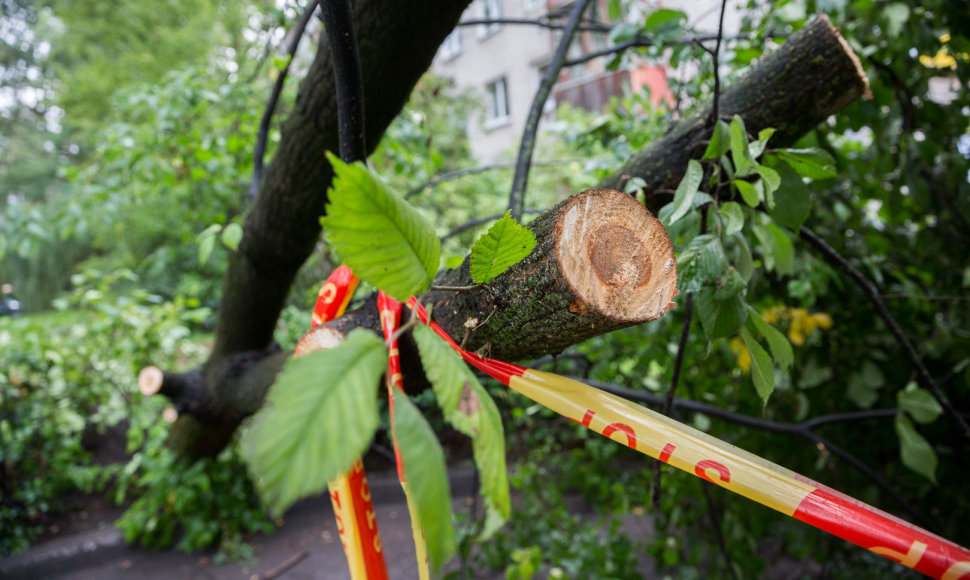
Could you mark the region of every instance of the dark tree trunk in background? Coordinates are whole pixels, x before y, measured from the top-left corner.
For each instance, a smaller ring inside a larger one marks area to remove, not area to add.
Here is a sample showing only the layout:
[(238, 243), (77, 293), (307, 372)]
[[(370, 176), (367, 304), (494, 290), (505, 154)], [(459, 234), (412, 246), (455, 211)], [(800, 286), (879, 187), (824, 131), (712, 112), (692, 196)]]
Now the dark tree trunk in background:
[[(226, 445), (242, 418), (234, 399), (241, 396), (239, 378), (257, 369), (263, 394), (282, 358), (271, 356), (275, 326), (297, 271), (311, 254), (321, 232), (319, 217), (323, 215), (333, 172), (323, 153), (338, 150), (337, 109), (332, 67), (325, 40), (300, 88), (294, 109), (285, 122), (279, 146), (265, 174), (256, 199), (244, 225), (244, 236), (225, 274), (214, 349), (201, 371), (200, 395), (208, 398), (206, 414), (181, 413), (172, 430), (172, 445), (186, 456), (213, 455)], [(355, 23), (364, 78), (366, 142), (373, 150), (386, 128), (402, 109), (416, 83), (427, 70), (439, 45), (455, 26), (470, 0), (452, 2), (380, 0), (359, 0), (355, 6)]]

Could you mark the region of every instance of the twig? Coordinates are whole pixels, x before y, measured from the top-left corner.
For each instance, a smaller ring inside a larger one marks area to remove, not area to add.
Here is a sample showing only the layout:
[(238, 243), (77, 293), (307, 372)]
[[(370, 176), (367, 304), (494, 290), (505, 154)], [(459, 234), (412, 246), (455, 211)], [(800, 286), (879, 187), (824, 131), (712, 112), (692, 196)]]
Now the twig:
[[(466, 176), (494, 170), (513, 169), (517, 166), (513, 163), (501, 163), (458, 170), (442, 174), (409, 191), (405, 196), (405, 200), (425, 190), (436, 186), (444, 182)], [(572, 159), (534, 161), (532, 166), (542, 166), (566, 164), (576, 162), (584, 162), (589, 160), (584, 158), (570, 158)]]
[[(502, 25), (519, 25), (532, 26), (556, 30), (563, 30), (568, 25), (544, 19), (493, 18), (495, 19), (479, 18), (481, 19), (469, 19), (460, 21), (457, 26), (464, 26), (487, 25), (495, 24)], [(598, 22), (587, 22), (578, 24), (578, 29), (584, 31), (603, 33), (609, 33), (613, 27), (610, 24)]]
[[(670, 386), (663, 401), (662, 410), (663, 415), (669, 415), (671, 410), (683, 363), (692, 317), (692, 293), (687, 293), (685, 298), (684, 319)], [(652, 502), (655, 508), (660, 507), (660, 497), (662, 465), (659, 461), (654, 463), (654, 482)]]
[(719, 105), (720, 87), (719, 64), (719, 52), (722, 40), (724, 23), (724, 16), (726, 9), (727, 0), (722, 0), (720, 12), (719, 21), (715, 47), (712, 57), (713, 61), (714, 87), (714, 93), (712, 107), (713, 124), (716, 125), (719, 119)]
[[(563, 66), (568, 67), (584, 63), (601, 57), (626, 51), (631, 48), (646, 47), (654, 46), (656, 43), (652, 38), (640, 36), (636, 36), (630, 40), (592, 52), (584, 54), (566, 61)], [(695, 44), (710, 55), (711, 51), (700, 43), (716, 40), (717, 34), (711, 34), (701, 34), (664, 41), (664, 45), (689, 44)], [(738, 39), (746, 39), (746, 36), (732, 37)]]
[(265, 573), (259, 576), (259, 580), (273, 580), (301, 562), (309, 556), (309, 552), (305, 550), (292, 556), (277, 566), (271, 569)]
[(253, 154), (253, 176), (248, 192), (250, 202), (255, 201), (264, 170), (264, 160), (271, 120), (286, 80), (291, 63), (310, 19), (320, 0), (310, 0), (294, 30), (294, 37), (288, 52), (289, 57), (285, 65), (276, 78), (270, 97), (265, 107), (258, 131), (256, 143)]
[(878, 315), (885, 323), (898, 344), (916, 370), (918, 380), (923, 387), (929, 390), (948, 416), (961, 428), (965, 437), (970, 439), (970, 426), (956, 411), (939, 386), (929, 373), (915, 349), (885, 305), (875, 285), (833, 248), (803, 225), (799, 231), (800, 236), (830, 261), (842, 268), (859, 287), (868, 299)]
[(914, 295), (902, 293), (890, 293), (888, 294), (881, 294), (881, 297), (885, 299), (904, 299), (928, 301), (961, 301), (970, 300), (970, 296), (966, 296), (944, 295), (940, 296), (932, 295)]
[(434, 285), (431, 286), (431, 290), (450, 291), (462, 291), (473, 290), (481, 286), (480, 284), (471, 284), (473, 285), (461, 286), (456, 286)]
[[(488, 222), (501, 218), (505, 214), (503, 213), (473, 219), (458, 226), (441, 237), (441, 241), (444, 241), (463, 232)], [(528, 208), (524, 210), (524, 214), (534, 214), (541, 213), (546, 210)]]
[(349, 163), (366, 160), (366, 151), (364, 137), (363, 85), (359, 55), (355, 38), (350, 0), (327, 0), (320, 5), (333, 65), (338, 111), (338, 130), (341, 160)]
[(536, 135), (544, 106), (558, 77), (573, 37), (579, 25), (581, 17), (590, 0), (577, 0), (571, 12), (554, 55), (545, 70), (540, 86), (537, 90), (524, 128), (511, 189), (508, 207), (516, 221), (520, 220), (524, 209), (524, 195), (527, 183), (536, 139)]
[(711, 496), (709, 486), (706, 481), (699, 482), (705, 501), (708, 515), (711, 521), (711, 525), (720, 553), (723, 558), (731, 576), (732, 580), (738, 580), (731, 557), (726, 545), (719, 514), (719, 509), (715, 506), (713, 498)]

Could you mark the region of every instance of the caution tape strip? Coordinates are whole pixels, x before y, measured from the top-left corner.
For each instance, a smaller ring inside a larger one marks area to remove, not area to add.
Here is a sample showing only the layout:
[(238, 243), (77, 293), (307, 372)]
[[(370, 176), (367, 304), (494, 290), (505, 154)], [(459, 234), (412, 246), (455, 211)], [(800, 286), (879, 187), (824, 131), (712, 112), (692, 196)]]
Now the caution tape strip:
[(574, 380), (485, 357), (463, 350), (432, 320), (414, 297), (406, 304), (470, 364), (532, 400), (592, 430), (638, 451), (795, 518), (932, 577), (947, 580), (970, 578), (970, 551), (958, 545), (857, 500), (686, 425), (626, 400)]
[[(358, 458), (352, 465), (348, 472), (340, 475), (327, 483), (340, 539), (348, 562), (351, 580), (388, 580), (388, 575), (372, 500), (362, 460)], [(340, 266), (332, 272), (319, 291), (311, 322), (311, 329), (343, 314), (359, 281), (348, 266)]]
[[(400, 302), (380, 291), (378, 295), (377, 304), (384, 336), (388, 349), (388, 369), (386, 375), (391, 425), (394, 424), (395, 399), (399, 396), (405, 396), (397, 338), (393, 336), (399, 327), (402, 307)], [(416, 506), (406, 480), (404, 465), (396, 437), (392, 430), (393, 444), (399, 480), (405, 493), (411, 523), (418, 570), (419, 580), (430, 580), (428, 552), (423, 532), (420, 525)]]

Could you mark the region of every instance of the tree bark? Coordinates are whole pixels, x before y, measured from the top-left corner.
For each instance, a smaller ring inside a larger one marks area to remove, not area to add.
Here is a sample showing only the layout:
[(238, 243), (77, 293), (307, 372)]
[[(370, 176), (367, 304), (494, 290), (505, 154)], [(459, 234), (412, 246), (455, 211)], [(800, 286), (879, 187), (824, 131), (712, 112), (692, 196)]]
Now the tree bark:
[[(868, 80), (857, 57), (825, 14), (819, 15), (801, 30), (793, 34), (783, 45), (759, 59), (744, 76), (727, 88), (719, 97), (719, 115), (723, 118), (740, 115), (749, 133), (756, 135), (760, 130), (771, 127), (777, 130), (768, 144), (773, 147), (790, 146), (811, 129), (861, 96), (870, 94)], [(630, 178), (639, 177), (646, 181), (644, 188), (647, 207), (655, 213), (670, 200), (670, 195), (657, 192), (674, 190), (685, 171), (689, 158), (700, 158), (711, 136), (714, 125), (712, 102), (698, 113), (679, 123), (628, 161), (621, 169), (603, 182), (600, 187), (618, 189)]]
[[(260, 401), (283, 359), (271, 356), (275, 326), (296, 273), (312, 252), (321, 230), (318, 218), (323, 215), (333, 172), (323, 153), (338, 150), (337, 111), (332, 66), (324, 38), (298, 94), (294, 108), (283, 126), (280, 144), (264, 176), (255, 202), (245, 221), (243, 238), (224, 278), (214, 348), (201, 370), (204, 400), (193, 407), (199, 412), (181, 414), (172, 428), (170, 443), (183, 456), (215, 455), (226, 444), (245, 415), (238, 412), (253, 392)], [(441, 42), (452, 31), (470, 0), (443, 3), (431, 1), (361, 0), (355, 3), (354, 18), (363, 70), (366, 142), (372, 152), (384, 131), (404, 106), (415, 84), (426, 72)], [(265, 364), (241, 366), (240, 360), (269, 357)], [(254, 368), (260, 368), (256, 381), (240, 380)]]
[[(242, 244), (226, 275), (215, 348), (202, 370), (202, 403), (190, 404), (172, 428), (172, 440), (182, 455), (214, 455), (226, 444), (243, 418), (257, 410), (284, 356), (272, 353), (272, 332), (294, 275), (314, 246), (332, 172), (322, 153), (337, 148), (336, 111), (326, 50), (321, 51), (301, 89), (294, 112), (286, 123), (283, 138), (246, 225)], [(540, 242), (533, 255), (488, 285), (469, 291), (428, 293), (423, 302), (434, 306), (433, 317), (457, 340), (462, 341), (468, 319), (479, 320), (467, 340), (469, 349), (485, 348), (494, 356), (512, 361), (556, 352), (590, 337), (655, 318), (666, 311), (675, 292), (669, 276), (676, 276), (668, 242), (657, 254), (641, 252), (658, 244), (651, 216), (635, 227), (624, 220), (635, 218), (632, 210), (616, 210), (612, 218), (594, 218), (584, 230), (587, 202), (608, 206), (630, 198), (619, 193), (594, 190), (568, 200), (531, 224)], [(869, 90), (856, 57), (823, 15), (753, 66), (749, 73), (721, 95), (720, 110), (724, 115), (741, 114), (752, 133), (769, 126), (777, 129), (772, 145), (786, 145)], [(366, 97), (368, 143), (376, 143), (464, 8), (375, 0), (358, 6), (357, 18)], [(675, 187), (690, 158), (700, 156), (714, 122), (709, 109), (674, 126), (668, 134), (642, 151), (605, 184), (614, 186), (635, 175), (647, 181), (647, 207), (655, 211), (667, 201), (656, 190)], [(313, 331), (344, 333), (357, 326), (380, 331), (375, 304), (370, 299), (365, 306)], [(439, 275), (438, 284), (456, 286), (470, 283), (467, 264)], [(408, 340), (401, 341), (402, 361), (417, 361)]]

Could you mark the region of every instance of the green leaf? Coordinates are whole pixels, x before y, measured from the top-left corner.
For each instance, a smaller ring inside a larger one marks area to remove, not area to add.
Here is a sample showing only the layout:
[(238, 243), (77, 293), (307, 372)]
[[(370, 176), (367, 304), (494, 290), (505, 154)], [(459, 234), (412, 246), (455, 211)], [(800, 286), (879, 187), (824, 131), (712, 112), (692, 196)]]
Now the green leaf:
[(658, 9), (650, 14), (647, 18), (643, 26), (644, 31), (650, 31), (672, 23), (679, 22), (687, 18), (686, 14), (682, 11), (669, 9)]
[(938, 460), (933, 448), (923, 436), (916, 431), (912, 423), (904, 413), (898, 413), (895, 418), (895, 429), (899, 438), (901, 458), (904, 465), (915, 472), (924, 476), (935, 484), (937, 483), (935, 475)]
[(742, 177), (750, 174), (750, 167), (754, 164), (748, 153), (748, 141), (746, 131), (743, 120), (738, 115), (734, 115), (729, 128), (730, 136), (730, 147), (732, 159), (735, 169), (735, 177)]
[(527, 228), (517, 223), (511, 216), (508, 210), (503, 217), (490, 227), (488, 231), (479, 238), (472, 247), (470, 259), (470, 272), (473, 280), (477, 283), (487, 283), (529, 255), (536, 245), (535, 235)]
[(794, 361), (793, 350), (790, 343), (783, 333), (763, 320), (760, 316), (753, 308), (749, 306), (749, 314), (748, 319), (759, 333), (766, 339), (773, 359), (782, 370), (788, 370), (792, 365)]
[(778, 165), (776, 169), (781, 178), (781, 183), (775, 195), (775, 204), (773, 208), (769, 208), (769, 214), (776, 223), (790, 228), (797, 231), (810, 214), (812, 206), (811, 192), (802, 180), (802, 178), (796, 171), (785, 165)]
[(743, 180), (736, 180), (732, 182), (738, 190), (746, 204), (752, 207), (757, 207), (760, 202), (758, 192), (752, 184)]
[(728, 124), (719, 120), (715, 127), (708, 145), (702, 159), (718, 159), (730, 150), (730, 130)]
[(243, 230), (241, 225), (237, 223), (230, 223), (222, 230), (221, 239), (223, 244), (232, 251), (236, 251), (243, 235)]
[(668, 40), (676, 38), (682, 34), (683, 25), (687, 18), (687, 14), (679, 10), (665, 9), (661, 8), (651, 13), (644, 22), (643, 29), (657, 44), (662, 44)]
[(790, 275), (794, 270), (794, 245), (782, 229), (772, 223), (763, 226), (756, 224), (752, 228), (762, 247), (765, 269), (769, 271), (774, 271), (782, 275)]
[(751, 368), (751, 376), (756, 390), (765, 407), (768, 400), (774, 389), (774, 368), (770, 357), (767, 352), (751, 335), (746, 329), (742, 328), (740, 332), (742, 338), (751, 356), (752, 365)]
[(746, 313), (743, 299), (740, 294), (726, 297), (721, 300), (713, 286), (705, 286), (696, 293), (694, 302), (697, 307), (699, 317), (706, 336), (710, 339), (731, 336), (737, 333), (743, 324)]
[(608, 13), (610, 21), (615, 21), (619, 20), (622, 15), (622, 11), (621, 0), (609, 0), (608, 7)]
[(243, 451), (261, 496), (272, 513), (280, 515), (297, 499), (322, 491), (330, 480), (348, 469), (352, 462), (366, 450), (378, 425), (377, 388), (386, 367), (386, 352), (383, 341), (370, 331), (355, 328), (335, 349), (314, 352), (289, 360), (268, 393), (266, 403), (256, 416), (253, 424), (242, 434)]
[(200, 239), (198, 257), (200, 266), (205, 264), (208, 260), (214, 248), (215, 240), (215, 236), (207, 236)]
[(778, 188), (781, 182), (781, 179), (777, 171), (764, 165), (756, 165), (754, 169), (759, 176), (761, 176), (763, 182), (764, 182), (767, 193), (774, 193)]
[(905, 23), (907, 22), (910, 16), (910, 7), (901, 2), (893, 2), (886, 6), (882, 10), (882, 14), (886, 19), (888, 23), (886, 34), (888, 38), (895, 38), (899, 36)]
[(697, 292), (704, 284), (712, 284), (719, 280), (729, 266), (720, 241), (717, 237), (710, 234), (696, 236), (678, 256), (678, 267), (681, 292)]
[(897, 395), (898, 406), (903, 410), (908, 412), (916, 422), (923, 424), (932, 423), (942, 412), (942, 408), (938, 402), (929, 391), (916, 386), (916, 383), (909, 383), (905, 390), (899, 391)]
[(677, 188), (672, 202), (673, 208), (673, 212), (670, 216), (667, 226), (674, 224), (691, 210), (693, 206), (694, 197), (697, 192), (703, 177), (703, 169), (699, 162), (695, 160), (690, 160), (685, 174)]
[(756, 159), (761, 156), (765, 149), (768, 141), (775, 131), (773, 128), (765, 128), (760, 131), (758, 135), (758, 139), (749, 143), (748, 146), (748, 153), (751, 159)]
[(440, 252), (440, 241), (430, 223), (414, 208), (388, 187), (360, 162), (347, 165), (332, 154), (326, 153), (336, 172), (325, 215), (321, 220), (331, 242), (343, 262), (352, 268), (357, 276), (402, 301), (429, 288), (438, 267)]
[(431, 427), (407, 396), (402, 393), (395, 393), (395, 410), (392, 428), (400, 452), (409, 491), (416, 507), (419, 525), (424, 534), (430, 562), (435, 573), (445, 561), (456, 552), (455, 530), (452, 521), (451, 499), (443, 451)]
[(779, 149), (777, 155), (794, 169), (800, 176), (812, 179), (825, 179), (837, 176), (834, 158), (825, 150), (817, 148), (807, 148), (805, 149)]
[(847, 397), (861, 408), (871, 408), (878, 398), (878, 391), (884, 385), (885, 381), (882, 373), (876, 365), (871, 361), (866, 360), (862, 365), (860, 369), (849, 376)]
[(743, 227), (745, 219), (743, 208), (737, 202), (726, 202), (720, 206), (719, 213), (723, 221), (723, 236), (727, 237), (741, 231)]
[(510, 501), (505, 454), (504, 433), (500, 415), (495, 403), (457, 353), (425, 325), (417, 325), (414, 330), (414, 338), (417, 343), (423, 367), (434, 391), (445, 418), (457, 430), (473, 439), (473, 452), (480, 475), (480, 489), (486, 505), (486, 524), (481, 535), (482, 539), (487, 538), (503, 524), (510, 512)]

